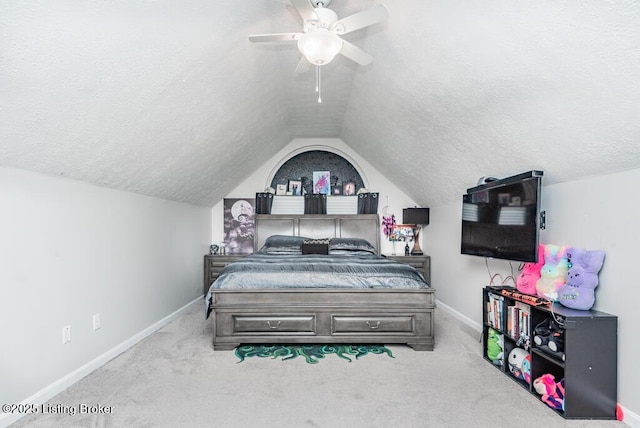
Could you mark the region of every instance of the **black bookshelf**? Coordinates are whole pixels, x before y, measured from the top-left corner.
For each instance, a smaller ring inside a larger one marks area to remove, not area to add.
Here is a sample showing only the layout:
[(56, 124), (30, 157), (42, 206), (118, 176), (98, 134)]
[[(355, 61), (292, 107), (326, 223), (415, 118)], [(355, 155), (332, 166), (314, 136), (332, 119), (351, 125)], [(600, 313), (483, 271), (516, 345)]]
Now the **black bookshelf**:
[[(519, 294), (513, 287), (484, 287), (483, 292), (483, 354), (485, 359), (531, 393), (539, 397), (533, 386), (533, 381), (544, 374), (552, 374), (557, 381), (564, 378), (564, 409), (555, 411), (566, 419), (616, 419), (617, 389), (617, 316), (594, 310), (581, 311), (567, 308), (557, 303), (549, 305), (539, 305), (524, 302), (530, 298), (525, 295), (522, 302), (519, 298)], [(550, 318), (555, 319), (562, 328), (564, 339), (564, 349), (560, 352), (554, 352), (547, 345), (537, 346), (533, 339), (533, 331), (535, 326)], [(508, 355), (514, 347), (524, 348), (530, 357), (530, 383), (513, 376), (508, 365)], [(504, 336), (504, 355), (501, 365), (496, 365), (487, 355), (487, 339), (490, 326)], [(527, 326), (522, 326), (516, 321), (518, 331), (514, 333), (513, 318), (509, 322), (509, 313), (518, 312), (508, 307), (517, 307), (528, 313)], [(502, 295), (506, 289), (511, 296)], [(494, 307), (489, 311), (490, 302)]]

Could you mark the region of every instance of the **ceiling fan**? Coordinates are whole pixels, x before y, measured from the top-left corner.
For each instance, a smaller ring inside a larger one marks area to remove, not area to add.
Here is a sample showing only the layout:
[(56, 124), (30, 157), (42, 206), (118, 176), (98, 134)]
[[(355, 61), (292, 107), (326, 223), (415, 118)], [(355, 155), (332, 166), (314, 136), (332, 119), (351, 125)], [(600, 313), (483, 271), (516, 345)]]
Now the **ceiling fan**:
[[(371, 8), (340, 19), (335, 12), (327, 8), (332, 0), (291, 0), (292, 4), (303, 19), (303, 26), (301, 32), (254, 35), (249, 36), (249, 40), (254, 43), (273, 42), (297, 42), (297, 47), (303, 56), (296, 68), (296, 72), (306, 71), (311, 63), (316, 66), (316, 91), (320, 93), (320, 67), (331, 62), (338, 53), (363, 66), (370, 64), (373, 60), (373, 56), (356, 46), (340, 37), (340, 36), (383, 21), (389, 17), (388, 9), (381, 3)], [(317, 102), (321, 102), (320, 95)]]

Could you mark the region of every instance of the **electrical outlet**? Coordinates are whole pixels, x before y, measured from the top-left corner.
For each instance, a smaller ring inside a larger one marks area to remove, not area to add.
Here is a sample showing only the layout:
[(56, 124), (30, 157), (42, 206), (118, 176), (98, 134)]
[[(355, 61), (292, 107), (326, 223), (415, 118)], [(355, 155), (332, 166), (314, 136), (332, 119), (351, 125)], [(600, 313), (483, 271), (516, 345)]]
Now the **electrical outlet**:
[(93, 329), (94, 331), (100, 329), (101, 327), (101, 320), (100, 313), (98, 313), (93, 315)]
[(62, 343), (65, 344), (71, 342), (71, 326), (69, 325), (64, 327), (63, 326), (62, 335)]

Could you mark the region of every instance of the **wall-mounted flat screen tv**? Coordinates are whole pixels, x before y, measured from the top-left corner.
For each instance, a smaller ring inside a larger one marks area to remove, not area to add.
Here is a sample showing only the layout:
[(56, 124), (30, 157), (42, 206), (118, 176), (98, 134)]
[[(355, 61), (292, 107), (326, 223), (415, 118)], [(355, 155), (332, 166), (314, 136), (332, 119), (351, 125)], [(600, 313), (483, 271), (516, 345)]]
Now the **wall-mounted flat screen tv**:
[(538, 253), (541, 192), (543, 171), (531, 171), (510, 177), (493, 181), (467, 189), (467, 193), (463, 195), (461, 253), (471, 255), (524, 262), (536, 262)]

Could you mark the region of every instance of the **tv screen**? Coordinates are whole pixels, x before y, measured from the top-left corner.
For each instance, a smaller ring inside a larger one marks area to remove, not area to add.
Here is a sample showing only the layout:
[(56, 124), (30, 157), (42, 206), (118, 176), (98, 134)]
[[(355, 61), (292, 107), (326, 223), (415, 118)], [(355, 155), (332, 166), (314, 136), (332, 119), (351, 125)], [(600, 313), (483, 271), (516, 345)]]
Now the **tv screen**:
[(463, 197), (461, 253), (471, 255), (525, 262), (537, 262), (539, 235), (539, 223), (542, 171), (531, 171), (508, 178), (497, 180), (468, 189)]

